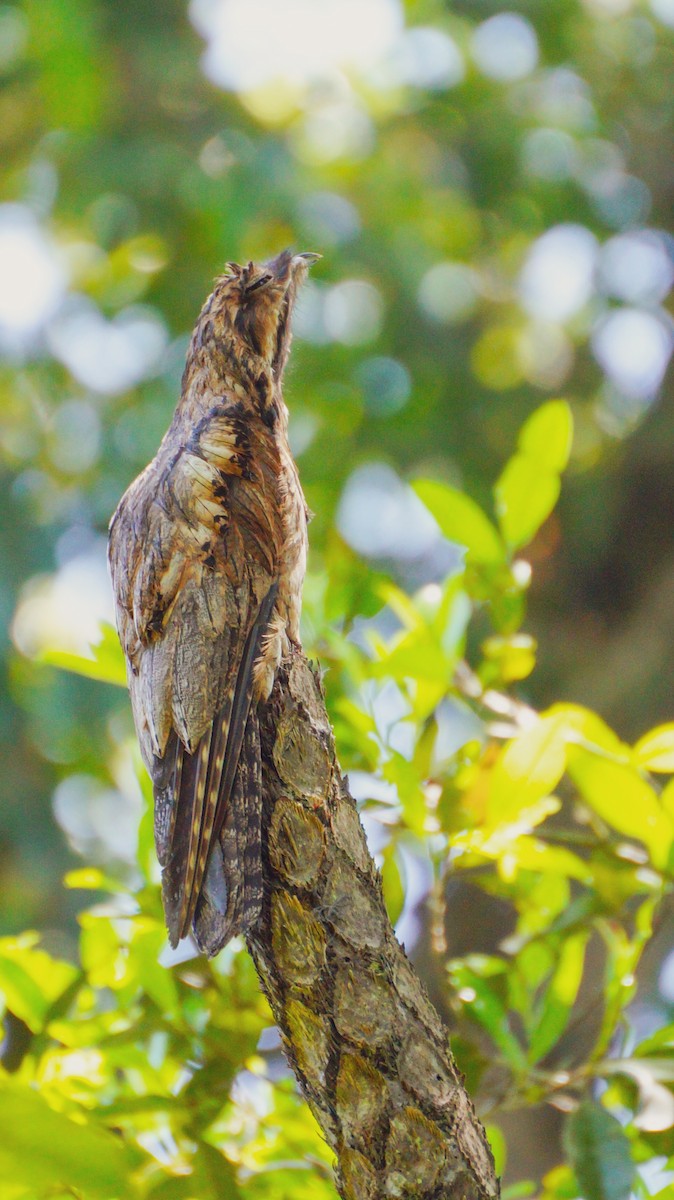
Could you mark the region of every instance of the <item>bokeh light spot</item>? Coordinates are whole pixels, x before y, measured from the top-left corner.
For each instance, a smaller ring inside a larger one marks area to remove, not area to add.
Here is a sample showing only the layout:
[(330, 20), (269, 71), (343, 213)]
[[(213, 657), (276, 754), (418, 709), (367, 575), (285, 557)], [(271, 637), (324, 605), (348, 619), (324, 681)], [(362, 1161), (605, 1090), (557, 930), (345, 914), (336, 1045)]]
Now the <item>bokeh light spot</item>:
[(105, 786), (95, 777), (83, 774), (72, 774), (57, 785), (53, 797), (53, 806), (56, 819), (66, 834), (71, 845), (77, 852), (95, 861), (106, 863), (112, 858), (133, 865), (135, 860), (138, 826), (141, 808), (139, 790), (130, 796)]
[(291, 141), (294, 152), (301, 161), (311, 166), (330, 163), (341, 159), (356, 160), (367, 156), (373, 148), (375, 137), (373, 124), (367, 112), (351, 96), (340, 100), (324, 104), (310, 110), (293, 131)]
[(0, 8), (0, 71), (6, 71), (13, 67), (22, 56), (29, 40), (29, 26), (25, 15), (16, 7), (11, 7), (4, 5)]
[(663, 238), (652, 231), (643, 230), (611, 238), (602, 249), (600, 260), (600, 278), (603, 289), (607, 294), (632, 303), (658, 303), (666, 297), (674, 281), (674, 262)]
[(347, 280), (332, 287), (326, 295), (324, 313), (325, 326), (332, 339), (348, 345), (356, 345), (373, 341), (379, 334), (383, 318), (383, 302), (380, 294), (374, 286), (366, 282), (355, 280)]
[(411, 379), (409, 371), (403, 364), (392, 358), (380, 356), (366, 359), (360, 364), (355, 373), (356, 382), (362, 390), (367, 411), (377, 416), (389, 416), (401, 410), (408, 401), (411, 390)]
[(384, 69), (390, 83), (414, 86), (431, 90), (444, 90), (462, 82), (465, 76), (465, 67), (463, 57), (456, 43), (447, 33), (435, 28), (419, 26), (403, 32), (396, 41)]
[(275, 80), (287, 80), (303, 84), (330, 75), (342, 68), (366, 69), (381, 59), (392, 45), (403, 24), (402, 10), (398, 0), (285, 0), (282, 4), (275, 0), (192, 0), (190, 11), (192, 22), (209, 44), (202, 61), (205, 74), (220, 87), (235, 91), (253, 89)]
[(123, 310), (111, 321), (107, 321), (93, 303), (83, 297), (73, 296), (62, 314), (55, 319), (49, 330), (50, 349), (80, 383), (98, 393), (105, 395), (119, 394), (134, 386), (154, 371), (168, 342), (165, 325), (152, 309), (133, 307)]
[(674, 27), (674, 0), (650, 0), (650, 5), (654, 15), (660, 19), (665, 24)]
[(593, 293), (597, 254), (597, 242), (591, 231), (581, 225), (567, 224), (554, 227), (541, 236), (531, 247), (520, 276), (519, 291), (522, 304), (526, 311), (535, 317), (552, 321), (564, 321), (575, 315), (588, 301)]
[(538, 43), (534, 27), (523, 17), (513, 12), (502, 12), (488, 19), (477, 27), (472, 37), (472, 51), (475, 62), (482, 73), (497, 81), (508, 82), (524, 78), (534, 70), (538, 61)]
[(438, 322), (449, 323), (458, 323), (470, 317), (475, 310), (478, 298), (477, 283), (478, 279), (475, 271), (465, 264), (456, 262), (442, 262), (432, 267), (423, 277), (418, 290), (418, 302), (427, 315)]
[(337, 515), (337, 524), (346, 541), (358, 552), (376, 558), (406, 559), (420, 557), (431, 547), (438, 537), (437, 527), (433, 519), (415, 494), (390, 467), (382, 463), (369, 463), (356, 468), (346, 483)]
[(547, 389), (557, 389), (565, 382), (573, 367), (575, 355), (573, 343), (563, 328), (555, 323), (532, 320), (519, 338), (519, 355), (525, 377), (536, 386)]
[(30, 210), (20, 205), (6, 204), (0, 206), (0, 347), (12, 351), (25, 351), (59, 307), (65, 293), (67, 280), (63, 261), (55, 245), (43, 231)]
[(85, 654), (91, 645), (99, 641), (100, 620), (114, 621), (112, 596), (106, 561), (106, 542), (99, 538), (88, 552), (78, 555), (67, 562), (53, 575), (36, 577), (29, 581), (22, 593), (13, 619), (11, 632), (15, 645), (24, 654), (32, 658), (48, 647)]
[(300, 201), (300, 213), (309, 236), (318, 240), (324, 245), (335, 245), (350, 241), (360, 233), (361, 224), (360, 217), (356, 208), (351, 202), (336, 193), (322, 191), (309, 194)]
[(576, 165), (577, 154), (575, 140), (566, 131), (550, 128), (539, 128), (526, 136), (523, 146), (523, 164), (527, 173), (535, 177), (552, 181), (559, 181), (573, 177)]
[(674, 341), (672, 330), (657, 315), (635, 308), (622, 308), (611, 313), (601, 321), (595, 330), (592, 339), (592, 348), (597, 360), (610, 381), (630, 397), (648, 400), (654, 396), (661, 383), (671, 355)]
[(76, 474), (88, 470), (97, 460), (99, 452), (101, 435), (101, 424), (99, 416), (92, 404), (85, 401), (73, 400), (60, 405), (55, 414), (52, 427), (49, 455), (55, 466), (67, 473)]

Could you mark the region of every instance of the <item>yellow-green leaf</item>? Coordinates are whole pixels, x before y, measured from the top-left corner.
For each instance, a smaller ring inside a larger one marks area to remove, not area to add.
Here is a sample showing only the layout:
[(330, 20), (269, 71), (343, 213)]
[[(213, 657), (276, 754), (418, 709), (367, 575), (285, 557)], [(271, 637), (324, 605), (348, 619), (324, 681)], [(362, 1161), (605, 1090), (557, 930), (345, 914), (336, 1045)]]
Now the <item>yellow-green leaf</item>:
[(573, 419), (569, 404), (563, 400), (551, 400), (540, 407), (529, 417), (522, 427), (518, 441), (518, 450), (540, 464), (541, 468), (559, 473), (565, 469), (568, 463), (573, 435)]
[(86, 1200), (128, 1200), (136, 1194), (122, 1142), (91, 1123), (80, 1124), (51, 1109), (35, 1091), (3, 1078), (0, 1082), (0, 1123), (3, 1133), (0, 1143), (0, 1178), (21, 1184), (42, 1194), (59, 1188), (74, 1189)]
[(648, 770), (655, 772), (674, 773), (674, 722), (654, 728), (643, 736), (634, 747), (634, 754), (638, 764)]
[(123, 687), (127, 687), (126, 669), (123, 655), (116, 631), (109, 623), (101, 623), (101, 640), (91, 648), (92, 654), (88, 656), (60, 649), (56, 647), (44, 649), (39, 656), (39, 661), (96, 680)]
[(631, 753), (614, 732), (595, 712), (582, 706), (567, 703), (554, 705), (541, 715), (558, 718), (565, 728), (565, 736), (568, 743), (584, 744), (586, 748), (596, 748), (627, 763), (631, 760)]
[(384, 852), (381, 872), (384, 896), (389, 917), (393, 925), (398, 919), (403, 909), (405, 900), (405, 891), (398, 859), (392, 844), (390, 844)]
[[(453, 846), (457, 849), (465, 850), (468, 854), (475, 853), (497, 860), (503, 877), (513, 877), (519, 867), (519, 847), (523, 838), (552, 815), (559, 811), (560, 803), (556, 797), (547, 795), (524, 807), (515, 806), (508, 818), (501, 821), (493, 818), (488, 810), (485, 822), (481, 827), (454, 835), (452, 839)], [(524, 866), (529, 869), (528, 861)]]
[(654, 865), (661, 868), (667, 864), (671, 844), (674, 837), (674, 825), (654, 790), (641, 776), (634, 766), (608, 758), (581, 747), (569, 747), (568, 758), (569, 772), (587, 803), (606, 823), (625, 836), (638, 839), (648, 847)]
[(443, 535), (450, 540), (466, 547), (466, 559), (475, 563), (490, 564), (502, 563), (505, 558), (505, 548), (496, 528), (478, 505), (468, 496), (444, 483), (430, 480), (419, 480), (412, 486), (437, 522)]
[(529, 543), (535, 534), (554, 508), (560, 492), (560, 479), (558, 474), (549, 470), (528, 455), (516, 454), (506, 465), (495, 486), (496, 511), (504, 538), (510, 547), (517, 548)]
[(498, 1176), (502, 1175), (506, 1165), (507, 1159), (507, 1145), (505, 1137), (501, 1128), (495, 1124), (487, 1124), (485, 1129), (494, 1158), (496, 1172)]
[(499, 677), (506, 683), (526, 678), (534, 668), (536, 661), (536, 641), (527, 634), (515, 634), (508, 636), (493, 636), (486, 639), (482, 646), (483, 653), (490, 664), (494, 664)]
[(4, 999), (6, 1006), (34, 1032), (41, 1030), (53, 1004), (66, 990), (77, 974), (77, 968), (67, 962), (54, 958), (36, 944), (39, 935), (25, 934), (17, 938), (5, 938), (0, 941), (0, 994)]
[(174, 1017), (180, 1011), (179, 998), (175, 981), (172, 974), (158, 960), (166, 941), (164, 926), (148, 917), (139, 917), (134, 921), (129, 951), (129, 972), (133, 974), (143, 989), (155, 1003), (162, 1014)]
[(660, 799), (664, 811), (668, 816), (674, 823), (674, 780), (670, 780), (664, 788), (661, 794)]
[(513, 843), (508, 852), (512, 855), (519, 869), (541, 872), (548, 876), (557, 875), (563, 878), (573, 878), (590, 885), (593, 877), (592, 871), (586, 862), (570, 850), (562, 846), (552, 846), (537, 838), (525, 834), (519, 836)]
[(126, 890), (123, 885), (103, 873), (98, 867), (84, 867), (67, 872), (63, 880), (64, 886), (70, 889), (95, 890), (117, 893), (122, 893)]
[(512, 549), (528, 544), (557, 503), (560, 489), (560, 473), (567, 465), (570, 452), (573, 427), (571, 410), (565, 401), (557, 400), (543, 404), (525, 423), (518, 438), (518, 452), (507, 463), (495, 487), (496, 510), (503, 536)]
[(557, 963), (544, 997), (541, 1015), (530, 1039), (529, 1054), (532, 1062), (537, 1062), (549, 1052), (559, 1039), (567, 1025), (571, 1011), (576, 999), (582, 978), (585, 958), (585, 950), (589, 931), (583, 931), (565, 938), (560, 947)]
[(532, 726), (521, 733), (504, 748), (492, 773), (488, 806), (488, 824), (495, 825), (508, 821), (520, 811), (551, 793), (559, 782), (564, 771), (566, 762), (566, 750), (563, 722), (553, 716), (538, 718)]

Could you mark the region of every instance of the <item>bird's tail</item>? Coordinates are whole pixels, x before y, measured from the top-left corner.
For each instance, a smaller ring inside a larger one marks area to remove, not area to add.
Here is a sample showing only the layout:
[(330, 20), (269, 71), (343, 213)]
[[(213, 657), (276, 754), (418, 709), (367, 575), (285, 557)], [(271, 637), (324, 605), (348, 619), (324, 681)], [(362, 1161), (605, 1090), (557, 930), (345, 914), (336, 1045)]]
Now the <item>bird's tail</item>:
[(235, 777), (219, 835), (212, 847), (194, 917), (193, 932), (199, 948), (210, 956), (218, 953), (231, 938), (247, 931), (260, 914), (262, 899), (261, 825), (262, 789), (259, 721), (254, 707), (249, 713)]

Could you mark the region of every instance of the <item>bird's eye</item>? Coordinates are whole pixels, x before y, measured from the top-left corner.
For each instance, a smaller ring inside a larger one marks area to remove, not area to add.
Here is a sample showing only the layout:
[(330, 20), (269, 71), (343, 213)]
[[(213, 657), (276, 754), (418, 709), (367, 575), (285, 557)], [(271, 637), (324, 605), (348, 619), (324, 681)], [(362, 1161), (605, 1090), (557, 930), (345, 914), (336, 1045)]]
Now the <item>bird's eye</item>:
[(246, 295), (256, 291), (265, 286), (271, 281), (272, 277), (271, 273), (268, 273), (261, 276), (256, 280), (246, 287)]

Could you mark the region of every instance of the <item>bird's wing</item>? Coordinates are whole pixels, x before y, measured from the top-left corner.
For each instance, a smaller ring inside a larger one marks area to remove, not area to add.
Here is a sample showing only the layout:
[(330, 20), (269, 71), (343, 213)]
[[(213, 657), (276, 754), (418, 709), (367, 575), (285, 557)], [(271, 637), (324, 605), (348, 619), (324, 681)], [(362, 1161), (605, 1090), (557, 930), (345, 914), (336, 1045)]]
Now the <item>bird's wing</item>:
[[(141, 749), (153, 779), (155, 799), (155, 838), (163, 875), (163, 893), (171, 943), (189, 933), (209, 860), (223, 824), (234, 785), (252, 697), (253, 667), (274, 606), (280, 532), (274, 493), (275, 465), (262, 454), (250, 455), (235, 406), (217, 408), (196, 429), (189, 445), (161, 470), (158, 460), (131, 486), (111, 526), (110, 559), (121, 640), (127, 656), (130, 693)], [(241, 881), (231, 877), (224, 880), (230, 897)]]
[[(193, 920), (208, 864), (230, 804), (240, 762), (241, 751), (252, 700), (253, 668), (274, 604), (277, 586), (273, 584), (259, 606), (241, 644), (230, 644), (231, 657), (223, 672), (226, 682), (224, 696), (193, 752), (189, 752), (178, 737), (173, 744), (175, 758), (166, 788), (166, 762), (158, 759), (153, 772), (156, 798), (161, 816), (157, 824), (157, 849), (163, 868), (163, 897), (172, 943), (187, 935)], [(225, 907), (243, 881), (238, 873), (225, 878)]]

